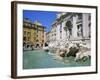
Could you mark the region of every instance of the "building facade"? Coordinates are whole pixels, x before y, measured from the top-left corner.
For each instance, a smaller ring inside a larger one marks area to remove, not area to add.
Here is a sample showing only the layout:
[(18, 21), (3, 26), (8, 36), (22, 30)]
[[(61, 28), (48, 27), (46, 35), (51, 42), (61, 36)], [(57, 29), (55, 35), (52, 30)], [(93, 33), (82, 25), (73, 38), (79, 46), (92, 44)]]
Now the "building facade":
[[(80, 42), (85, 41), (86, 43), (90, 43), (91, 37), (91, 14), (87, 13), (74, 13), (69, 12), (65, 13), (59, 13), (57, 16), (56, 22), (55, 20), (53, 24), (52, 23), (52, 28), (50, 32), (48, 33), (51, 34), (56, 34), (55, 36), (51, 36), (51, 37), (54, 41), (53, 42), (55, 42), (51, 44), (54, 44), (59, 42), (61, 43), (62, 41), (65, 45), (65, 42), (71, 41), (74, 42)], [(54, 33), (51, 31), (55, 30)], [(52, 41), (51, 39), (50, 42), (52, 42)]]
[(45, 42), (45, 27), (41, 25), (43, 24), (41, 24), (37, 21), (34, 22), (34, 23), (36, 30), (36, 47), (43, 47), (43, 46)]
[(23, 45), (27, 47), (30, 46), (37, 48), (38, 47), (43, 47), (44, 41), (44, 34), (45, 36), (44, 32), (45, 34), (45, 30), (44, 26), (41, 26), (43, 25), (38, 22), (37, 21), (33, 23), (28, 19), (24, 19), (23, 22)]

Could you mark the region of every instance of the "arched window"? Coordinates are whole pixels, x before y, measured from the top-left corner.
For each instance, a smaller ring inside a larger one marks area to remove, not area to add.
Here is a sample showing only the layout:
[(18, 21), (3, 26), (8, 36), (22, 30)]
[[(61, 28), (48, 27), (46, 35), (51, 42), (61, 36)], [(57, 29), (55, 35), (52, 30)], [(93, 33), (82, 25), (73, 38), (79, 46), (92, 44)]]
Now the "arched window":
[(67, 27), (65, 28), (67, 32), (68, 29), (70, 35), (72, 35), (72, 23), (69, 19), (69, 21), (67, 21), (65, 26)]
[(77, 36), (79, 37), (83, 36), (82, 24), (78, 24), (80, 25), (77, 25)]

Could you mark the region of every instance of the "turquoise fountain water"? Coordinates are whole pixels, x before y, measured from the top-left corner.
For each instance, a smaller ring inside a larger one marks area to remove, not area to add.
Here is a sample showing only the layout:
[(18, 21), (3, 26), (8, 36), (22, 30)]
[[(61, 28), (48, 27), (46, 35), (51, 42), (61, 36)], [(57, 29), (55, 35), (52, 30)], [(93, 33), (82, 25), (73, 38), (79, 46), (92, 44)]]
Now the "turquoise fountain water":
[(24, 51), (23, 54), (23, 69), (32, 69), (47, 68), (52, 68), (67, 67), (77, 67), (86, 66), (90, 66), (91, 65), (91, 61), (92, 60), (88, 59), (84, 62), (82, 61), (76, 62), (74, 61), (74, 57), (65, 57), (65, 58), (61, 60), (57, 59), (55, 59), (55, 56), (50, 54), (47, 53), (49, 52), (45, 52), (40, 50), (35, 50), (33, 51)]

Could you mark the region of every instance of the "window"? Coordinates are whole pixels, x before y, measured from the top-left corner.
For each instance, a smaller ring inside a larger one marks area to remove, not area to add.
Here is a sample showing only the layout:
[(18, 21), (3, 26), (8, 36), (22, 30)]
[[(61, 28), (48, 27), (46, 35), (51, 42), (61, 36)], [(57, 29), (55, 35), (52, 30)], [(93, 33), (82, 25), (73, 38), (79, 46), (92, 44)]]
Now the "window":
[(38, 38), (36, 41), (37, 42), (39, 42)]
[(77, 29), (79, 29), (79, 27), (81, 26), (77, 25)]
[(77, 31), (77, 35), (79, 38), (79, 33)]
[(91, 24), (90, 22), (88, 26), (89, 28), (89, 33), (88, 37), (91, 38)]
[(26, 41), (26, 37), (24, 37), (23, 40)]
[(78, 13), (78, 19), (82, 19), (82, 13)]
[(72, 35), (72, 29), (69, 29), (70, 35)]
[(26, 33), (28, 32), (24, 31), (24, 35), (28, 34)]
[(89, 15), (88, 20), (91, 20), (91, 15)]
[(44, 42), (44, 40), (41, 41)]
[(29, 36), (31, 36), (31, 33), (29, 32), (26, 34)]
[(80, 25), (77, 25), (77, 35), (78, 37), (83, 36), (82, 24), (78, 24)]
[(88, 26), (91, 27), (91, 23), (90, 22)]

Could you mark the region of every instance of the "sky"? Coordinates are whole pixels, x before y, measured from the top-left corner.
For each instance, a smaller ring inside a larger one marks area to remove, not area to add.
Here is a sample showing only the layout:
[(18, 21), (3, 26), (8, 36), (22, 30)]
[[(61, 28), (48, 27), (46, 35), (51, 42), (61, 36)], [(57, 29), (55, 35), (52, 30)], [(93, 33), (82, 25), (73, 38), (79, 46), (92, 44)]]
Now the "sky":
[(23, 10), (23, 18), (27, 18), (33, 22), (37, 20), (38, 21), (44, 26), (46, 27), (46, 32), (49, 32), (51, 28), (52, 23), (56, 20), (56, 16), (58, 13), (59, 12), (46, 11), (41, 11), (27, 10)]

